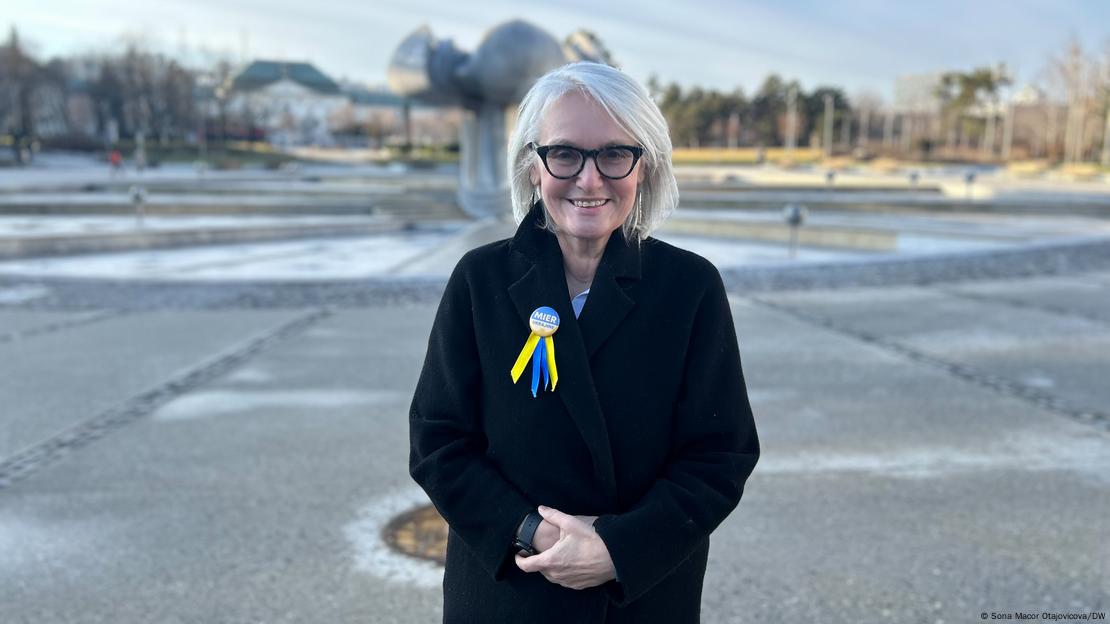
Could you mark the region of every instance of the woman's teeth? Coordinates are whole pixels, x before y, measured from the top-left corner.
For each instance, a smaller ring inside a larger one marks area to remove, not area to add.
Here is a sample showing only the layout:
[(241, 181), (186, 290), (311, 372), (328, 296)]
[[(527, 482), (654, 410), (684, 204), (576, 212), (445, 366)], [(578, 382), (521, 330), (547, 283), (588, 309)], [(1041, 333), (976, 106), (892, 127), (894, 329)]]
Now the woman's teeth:
[(571, 201), (575, 206), (585, 208), (592, 207), (596, 207), (602, 205), (609, 200), (582, 201), (572, 200)]

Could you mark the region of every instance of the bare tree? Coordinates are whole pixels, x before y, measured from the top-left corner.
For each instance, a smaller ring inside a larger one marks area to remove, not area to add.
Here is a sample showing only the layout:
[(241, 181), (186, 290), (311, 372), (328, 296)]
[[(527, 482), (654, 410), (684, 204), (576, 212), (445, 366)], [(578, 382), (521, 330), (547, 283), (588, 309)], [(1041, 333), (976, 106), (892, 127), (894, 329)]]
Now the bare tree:
[(1068, 43), (1063, 55), (1051, 57), (1045, 72), (1046, 80), (1051, 93), (1063, 95), (1067, 113), (1065, 124), (1063, 161), (1068, 162), (1080, 162), (1095, 156), (1099, 128), (1105, 125), (1103, 114), (1106, 104), (1103, 70), (1099, 62), (1089, 57), (1084, 51), (1078, 39), (1073, 37)]
[(859, 115), (859, 130), (857, 137), (856, 146), (861, 149), (866, 150), (870, 140), (873, 117), (877, 117), (883, 106), (882, 97), (874, 91), (864, 90), (855, 93), (851, 99)]
[(10, 31), (8, 40), (0, 49), (0, 131), (10, 132), (13, 136), (12, 148), (16, 163), (23, 163), (31, 157), (30, 145), (35, 138), (34, 96), (42, 78), (41, 67), (26, 51), (14, 26)]

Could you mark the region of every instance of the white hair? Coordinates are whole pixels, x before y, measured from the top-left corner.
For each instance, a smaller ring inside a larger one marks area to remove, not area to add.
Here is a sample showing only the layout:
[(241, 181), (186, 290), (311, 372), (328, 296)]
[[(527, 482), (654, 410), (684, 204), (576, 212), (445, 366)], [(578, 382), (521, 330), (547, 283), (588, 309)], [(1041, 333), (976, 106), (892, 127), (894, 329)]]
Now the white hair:
[[(626, 240), (644, 240), (677, 206), (679, 194), (672, 167), (672, 146), (666, 122), (659, 108), (640, 84), (619, 70), (604, 64), (589, 62), (577, 62), (560, 67), (539, 78), (521, 101), (514, 130), (508, 145), (508, 166), (514, 217), (518, 225), (530, 211), (535, 190), (530, 179), (530, 169), (538, 157), (528, 146), (529, 142), (538, 145), (541, 126), (549, 107), (565, 95), (576, 90), (600, 105), (622, 129), (635, 139), (645, 150), (640, 162), (645, 171), (638, 190), (638, 206), (633, 209), (622, 225), (622, 231)], [(554, 225), (544, 206), (544, 226), (554, 232)]]

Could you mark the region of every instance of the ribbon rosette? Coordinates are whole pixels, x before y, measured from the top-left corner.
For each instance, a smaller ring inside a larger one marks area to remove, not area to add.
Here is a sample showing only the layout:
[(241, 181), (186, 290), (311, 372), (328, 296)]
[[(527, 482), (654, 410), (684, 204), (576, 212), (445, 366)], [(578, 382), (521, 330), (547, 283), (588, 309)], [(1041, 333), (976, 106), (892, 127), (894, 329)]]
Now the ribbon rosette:
[(510, 372), (514, 384), (518, 381), (530, 358), (533, 364), (531, 389), (533, 397), (537, 396), (541, 373), (544, 380), (544, 387), (553, 391), (558, 381), (553, 336), (559, 325), (559, 315), (553, 308), (545, 306), (536, 309), (531, 315), (529, 321), (531, 332)]

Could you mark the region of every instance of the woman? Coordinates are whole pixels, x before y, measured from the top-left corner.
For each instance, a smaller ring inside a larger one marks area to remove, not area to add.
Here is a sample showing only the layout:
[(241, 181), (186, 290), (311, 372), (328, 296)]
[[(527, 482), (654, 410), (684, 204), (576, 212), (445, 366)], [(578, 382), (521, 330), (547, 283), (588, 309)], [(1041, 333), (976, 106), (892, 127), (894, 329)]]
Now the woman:
[(450, 526), (443, 583), (445, 623), (697, 622), (711, 531), (735, 508), (760, 452), (745, 387), (730, 310), (719, 272), (705, 259), (649, 237), (651, 230), (676, 206), (678, 194), (670, 163), (671, 147), (664, 118), (643, 88), (615, 68), (576, 62), (542, 76), (523, 99), (509, 149), (513, 204), (519, 227), (514, 237), (468, 251), (452, 273), (438, 311), (410, 413), (410, 471)]

